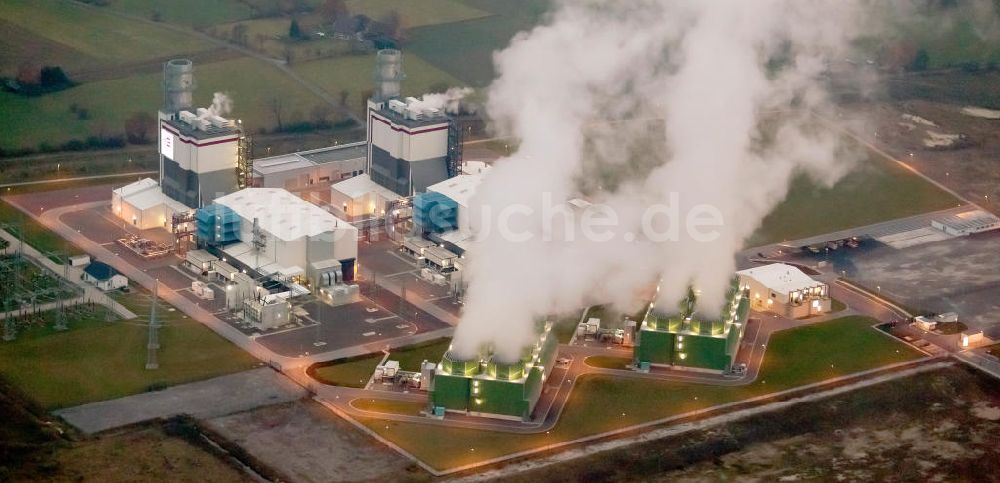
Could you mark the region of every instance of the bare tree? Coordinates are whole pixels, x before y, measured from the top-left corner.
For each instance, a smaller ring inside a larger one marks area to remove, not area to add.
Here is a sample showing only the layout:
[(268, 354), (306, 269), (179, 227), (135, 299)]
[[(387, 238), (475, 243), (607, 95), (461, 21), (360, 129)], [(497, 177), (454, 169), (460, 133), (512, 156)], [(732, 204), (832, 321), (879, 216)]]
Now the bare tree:
[(126, 120), (124, 126), (125, 135), (129, 143), (134, 144), (148, 144), (151, 140), (151, 134), (155, 126), (155, 121), (149, 113), (145, 111), (141, 111), (135, 113)]
[(344, 0), (326, 0), (320, 7), (318, 11), (321, 17), (326, 21), (333, 21), (349, 15), (349, 10)]
[(368, 89), (361, 92), (360, 95), (361, 109), (363, 111), (367, 110), (367, 101), (374, 96), (374, 92), (372, 89)]
[(277, 131), (283, 131), (284, 127), (283, 122), (283, 104), (280, 98), (276, 97), (272, 97), (268, 102), (267, 106), (271, 113), (273, 117), (276, 127)]
[(331, 115), (333, 114), (333, 110), (327, 103), (318, 103), (310, 110), (310, 116), (313, 123), (318, 126), (322, 126), (327, 124)]
[(233, 43), (243, 46), (247, 46), (248, 42), (248, 29), (246, 25), (241, 23), (236, 23), (232, 28), (230, 34), (230, 38)]

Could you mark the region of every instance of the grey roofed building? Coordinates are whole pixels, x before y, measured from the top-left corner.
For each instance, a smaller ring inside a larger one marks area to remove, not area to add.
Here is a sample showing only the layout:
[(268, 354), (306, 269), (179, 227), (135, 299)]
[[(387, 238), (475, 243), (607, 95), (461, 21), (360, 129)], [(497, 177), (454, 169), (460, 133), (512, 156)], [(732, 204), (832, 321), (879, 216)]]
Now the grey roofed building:
[(293, 190), (309, 187), (319, 183), (334, 183), (363, 173), (367, 163), (367, 147), (365, 141), (338, 146), (333, 146), (307, 151), (292, 153), (254, 160), (253, 165), (254, 186)]
[(116, 269), (105, 263), (95, 260), (88, 265), (84, 270), (85, 273), (94, 279), (101, 281), (111, 280), (111, 278), (119, 273)]

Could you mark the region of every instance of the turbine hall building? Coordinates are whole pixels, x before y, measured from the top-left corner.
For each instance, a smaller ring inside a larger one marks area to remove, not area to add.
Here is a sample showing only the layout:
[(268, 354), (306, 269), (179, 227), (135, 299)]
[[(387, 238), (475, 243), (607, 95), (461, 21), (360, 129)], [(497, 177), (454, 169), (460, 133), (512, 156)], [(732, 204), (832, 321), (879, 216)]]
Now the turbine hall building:
[(469, 360), (463, 360), (457, 357), (449, 349), (435, 369), (430, 389), (430, 410), (433, 415), (443, 416), (445, 412), (457, 412), (480, 416), (525, 421), (529, 420), (541, 394), (543, 385), (553, 367), (558, 345), (557, 338), (551, 331), (551, 323), (545, 323), (539, 326), (539, 337), (535, 344), (524, 349), (521, 359), (513, 363), (505, 363), (490, 352), (483, 353), (480, 357)]
[(461, 119), (439, 109), (427, 106), (422, 100), (411, 97), (402, 97), (401, 88), (404, 78), (402, 52), (394, 49), (382, 49), (376, 55), (374, 95), (367, 102), (366, 125), (367, 129), (366, 164), (361, 175), (333, 184), (331, 188), (331, 203), (350, 219), (378, 217), (414, 195), (426, 191), (428, 187), (458, 174), (461, 160)]
[(732, 368), (745, 330), (751, 302), (745, 292), (739, 288), (739, 279), (734, 278), (722, 318), (717, 320), (698, 320), (694, 313), (694, 295), (693, 290), (682, 304), (688, 306), (675, 314), (670, 314), (651, 305), (639, 328), (634, 349), (634, 366), (641, 371), (647, 371), (651, 365), (710, 372), (726, 372)]
[(353, 281), (357, 254), (357, 228), (325, 210), (281, 188), (248, 188), (216, 199), (213, 204), (198, 210), (195, 216), (199, 243), (230, 265), (256, 274), (260, 277), (272, 276), (309, 286), (313, 291)]

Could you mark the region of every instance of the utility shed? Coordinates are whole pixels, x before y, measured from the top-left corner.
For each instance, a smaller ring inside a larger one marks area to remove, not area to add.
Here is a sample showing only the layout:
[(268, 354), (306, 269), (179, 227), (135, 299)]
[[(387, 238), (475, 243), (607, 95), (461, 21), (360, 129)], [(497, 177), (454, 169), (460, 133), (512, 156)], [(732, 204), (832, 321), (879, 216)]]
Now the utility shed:
[(109, 291), (124, 287), (128, 285), (128, 279), (111, 266), (105, 263), (97, 261), (94, 261), (85, 267), (83, 275), (84, 281), (94, 284), (98, 288), (104, 291)]

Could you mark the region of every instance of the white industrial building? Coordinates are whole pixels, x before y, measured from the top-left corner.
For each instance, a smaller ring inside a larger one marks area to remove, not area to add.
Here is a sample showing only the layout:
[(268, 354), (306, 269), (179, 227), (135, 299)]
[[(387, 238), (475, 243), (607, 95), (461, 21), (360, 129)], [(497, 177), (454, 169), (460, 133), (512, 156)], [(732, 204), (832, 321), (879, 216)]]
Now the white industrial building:
[(402, 54), (398, 50), (386, 49), (378, 52), (376, 57), (375, 90), (373, 97), (369, 99), (366, 118), (367, 136), (367, 160), (364, 175), (334, 184), (331, 190), (331, 203), (346, 216), (353, 218), (380, 216), (396, 201), (425, 191), (427, 187), (456, 175), (461, 156), (460, 128), (456, 122), (439, 109), (427, 106), (422, 100), (411, 97), (401, 98), (401, 83), (404, 77), (402, 69)]
[(829, 296), (829, 288), (826, 283), (814, 280), (795, 266), (781, 263), (773, 263), (736, 272), (740, 279), (740, 286), (749, 290), (752, 310), (769, 311), (790, 318), (798, 318), (830, 312), (831, 300)]
[(331, 189), (330, 204), (346, 217), (353, 219), (359, 219), (382, 216), (391, 205), (404, 197), (373, 182), (369, 175), (365, 173), (335, 184)]
[(367, 167), (367, 143), (363, 141), (355, 143), (257, 159), (253, 160), (253, 187), (282, 188), (292, 192), (317, 189), (325, 186), (327, 193), (330, 185), (364, 173)]
[(216, 199), (215, 203), (231, 210), (240, 218), (238, 237), (240, 241), (221, 248), (225, 261), (247, 267), (262, 276), (275, 275), (281, 278), (306, 282), (316, 289), (352, 280), (357, 256), (358, 229), (321, 208), (282, 189), (272, 188), (248, 188)]
[(975, 209), (939, 218), (933, 219), (931, 222), (932, 227), (953, 236), (964, 236), (993, 230), (1000, 229), (1000, 218), (990, 213), (983, 210)]
[(112, 191), (112, 212), (126, 223), (139, 229), (160, 228), (170, 228), (171, 221), (173, 214), (191, 211), (188, 207), (162, 193), (158, 184), (154, 179), (145, 178)]

